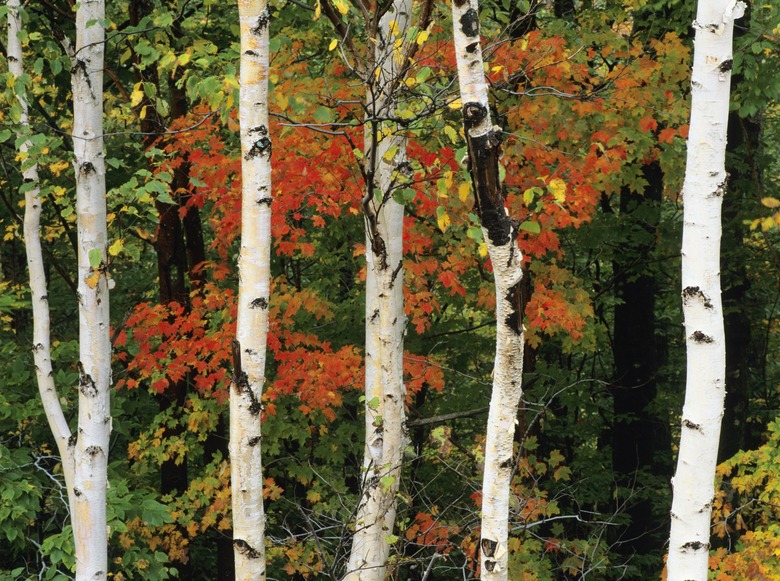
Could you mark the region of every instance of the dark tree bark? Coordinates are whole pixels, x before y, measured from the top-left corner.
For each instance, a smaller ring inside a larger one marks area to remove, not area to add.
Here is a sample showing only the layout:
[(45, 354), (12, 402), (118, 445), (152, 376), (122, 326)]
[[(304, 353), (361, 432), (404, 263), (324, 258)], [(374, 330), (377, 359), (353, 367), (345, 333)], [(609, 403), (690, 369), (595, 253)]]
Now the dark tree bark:
[(657, 161), (643, 167), (643, 176), (648, 184), (641, 194), (625, 188), (620, 194), (620, 216), (623, 230), (631, 233), (616, 252), (614, 263), (616, 297), (620, 302), (615, 308), (613, 350), (615, 376), (611, 387), (614, 417), (611, 431), (612, 459), (619, 499), (631, 521), (618, 534), (615, 547), (622, 556), (662, 554), (667, 528), (653, 510), (652, 496), (640, 472), (666, 477), (671, 476), (670, 435), (664, 420), (651, 409), (657, 394), (658, 357), (656, 348), (655, 305), (656, 282), (647, 262), (656, 245), (656, 231), (660, 218), (660, 206), (663, 190), (663, 175)]

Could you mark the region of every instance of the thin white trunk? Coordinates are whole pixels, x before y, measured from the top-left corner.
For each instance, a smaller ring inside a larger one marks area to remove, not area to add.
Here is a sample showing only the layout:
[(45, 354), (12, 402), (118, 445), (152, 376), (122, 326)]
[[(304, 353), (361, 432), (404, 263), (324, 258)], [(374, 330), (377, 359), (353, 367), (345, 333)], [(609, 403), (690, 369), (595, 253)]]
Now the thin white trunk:
[(732, 60), (732, 40), (734, 20), (743, 14), (744, 3), (726, 0), (699, 0), (697, 12), (693, 71), (691, 117), (685, 182), (683, 187), (684, 223), (682, 250), (682, 295), (686, 334), (687, 360), (687, 377), (677, 469), (674, 479), (668, 571), (668, 581), (706, 581), (708, 572), (711, 505), (714, 495), (714, 480), (725, 392), (725, 340), (720, 283), (721, 204), (726, 190), (725, 154)]
[(107, 265), (107, 238), (105, 174), (103, 143), (103, 85), (105, 4), (103, 0), (81, 0), (76, 11), (76, 45), (72, 60), (72, 73), (74, 112), (73, 135), (76, 188), (80, 362), (78, 431), (74, 453), (74, 493), (73, 525), (75, 540), (77, 581), (107, 579), (107, 538), (106, 515), (107, 465), (111, 425), (109, 390), (111, 379), (111, 348), (109, 332), (109, 293)]
[[(71, 509), (74, 503), (73, 490), (73, 448), (68, 443), (71, 433), (60, 404), (53, 377), (51, 358), (50, 319), (47, 288), (40, 235), (40, 221), (42, 209), (37, 165), (24, 160), (23, 181), (27, 188), (25, 196), (24, 236), (32, 299), (33, 323), (33, 352), (38, 388), (46, 416), (60, 455)], [(8, 0), (8, 46), (7, 50), (9, 71), (17, 80), (24, 74), (22, 45), (18, 37), (23, 28), (20, 12), (20, 0)], [(28, 102), (25, 94), (17, 86), (17, 97), (21, 110), (18, 137), (29, 134)], [(21, 153), (26, 154), (32, 145), (27, 139), (20, 146)]]
[(241, 132), (242, 162), (242, 226), (239, 262), (239, 292), (237, 322), (237, 339), (234, 345), (234, 374), (230, 397), (230, 447), (235, 579), (240, 580), (264, 580), (266, 576), (261, 438), (261, 400), (265, 377), (266, 346), (268, 327), (268, 304), (270, 292), (271, 206), (271, 143), (268, 124), (269, 14), (266, 1), (238, 0), (241, 47), (239, 116)]
[[(369, 178), (364, 205), (367, 268), (366, 287), (365, 423), (366, 432), (361, 493), (358, 506), (352, 547), (345, 581), (381, 581), (385, 579), (396, 515), (396, 497), (399, 487), (405, 438), (405, 387), (403, 381), (403, 339), (406, 323), (403, 307), (403, 284), (402, 253), (404, 207), (393, 200), (392, 194), (399, 181), (398, 169), (406, 159), (406, 140), (392, 124), (378, 120), (392, 115), (395, 110), (393, 87), (402, 67), (400, 60), (401, 48), (394, 50), (396, 38), (404, 39), (411, 17), (411, 0), (397, 0), (379, 23), (375, 54), (376, 82), (368, 85), (365, 155)], [(398, 38), (391, 31), (391, 20), (396, 23)], [(390, 135), (383, 135), (383, 129), (392, 131)]]
[(475, 190), (476, 206), (493, 268), (496, 291), (496, 353), (493, 376), (493, 387), (488, 420), (482, 497), (481, 550), (481, 578), (492, 581), (507, 580), (509, 490), (514, 464), (513, 447), (516, 415), (522, 393), (523, 340), (520, 297), (521, 255), (516, 243), (517, 229), (508, 216), (499, 178), (498, 163), (502, 135), (500, 127), (494, 127), (490, 118), (488, 96), (480, 44), (477, 0), (454, 0), (452, 4), (455, 47), (465, 131), (469, 154), (469, 169)]

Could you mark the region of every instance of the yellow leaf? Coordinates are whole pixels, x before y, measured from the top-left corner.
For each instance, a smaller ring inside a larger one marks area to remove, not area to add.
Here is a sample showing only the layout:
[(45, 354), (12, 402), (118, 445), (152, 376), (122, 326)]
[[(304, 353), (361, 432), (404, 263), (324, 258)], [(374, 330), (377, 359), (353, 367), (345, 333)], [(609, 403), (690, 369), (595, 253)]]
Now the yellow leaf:
[(144, 93), (142, 89), (142, 83), (141, 82), (134, 84), (134, 88), (131, 94), (131, 107), (136, 107), (142, 101), (144, 97)]
[(762, 198), (761, 202), (765, 207), (770, 208), (776, 208), (780, 207), (780, 202), (777, 198), (769, 197), (766, 197)]
[(338, 39), (336, 39), (334, 38), (331, 42), (328, 49), (329, 51), (333, 51), (338, 45)]
[(467, 199), (470, 192), (470, 184), (467, 182), (462, 182), (458, 188), (458, 196), (461, 202), (465, 202)]
[(275, 96), (277, 102), (281, 110), (284, 111), (286, 110), (289, 104), (289, 99), (284, 93), (278, 92)]
[(97, 287), (99, 281), (100, 275), (100, 270), (94, 270), (91, 275), (86, 278), (85, 282), (89, 287), (93, 289)]
[(124, 246), (124, 242), (121, 238), (116, 240), (109, 246), (108, 251), (109, 255), (116, 256), (123, 250)]
[(177, 62), (179, 66), (184, 66), (190, 62), (192, 56), (190, 52), (185, 52), (177, 57)]
[(319, 0), (317, 0), (315, 11), (314, 19), (315, 21), (319, 19), (321, 15), (321, 4)]
[(388, 30), (392, 36), (396, 37), (399, 36), (397, 22), (393, 20), (389, 22), (388, 26)]
[(139, 116), (140, 116), (141, 119), (145, 119), (146, 118), (148, 106), (144, 106), (141, 111)]
[(459, 97), (447, 105), (449, 106), (448, 107), (454, 110), (462, 108), (461, 107), (461, 101), (460, 97)]
[(337, 9), (342, 15), (346, 15), (349, 11), (349, 6), (346, 0), (334, 0), (334, 4)]
[(443, 232), (447, 230), (450, 225), (450, 218), (446, 212), (441, 212), (438, 216), (437, 220), (439, 229)]
[(566, 195), (566, 183), (562, 179), (558, 178), (552, 179), (548, 185), (548, 191), (551, 192), (556, 202), (561, 202), (565, 201)]
[(416, 79), (413, 77), (407, 77), (404, 82), (405, 82), (406, 86), (410, 88), (413, 87), (416, 83)]
[(486, 257), (488, 254), (488, 250), (487, 245), (485, 242), (481, 242), (479, 246), (478, 251), (479, 256), (482, 257)]
[(417, 44), (421, 46), (423, 44), (424, 44), (429, 37), (429, 32), (426, 30), (420, 32), (417, 36), (416, 40)]

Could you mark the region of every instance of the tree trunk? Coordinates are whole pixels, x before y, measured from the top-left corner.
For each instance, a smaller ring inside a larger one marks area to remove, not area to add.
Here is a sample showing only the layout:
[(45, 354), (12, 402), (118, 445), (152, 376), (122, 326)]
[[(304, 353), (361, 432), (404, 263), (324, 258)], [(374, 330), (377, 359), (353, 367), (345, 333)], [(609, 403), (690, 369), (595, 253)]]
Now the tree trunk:
[[(38, 388), (46, 416), (60, 455), (72, 515), (75, 505), (73, 490), (74, 450), (71, 440), (71, 432), (61, 407), (55, 384), (51, 360), (50, 317), (47, 286), (40, 235), (40, 221), (42, 210), (37, 165), (27, 160), (23, 163), (23, 182), (27, 188), (25, 195), (24, 237), (31, 292), (33, 319), (33, 354)], [(18, 36), (23, 31), (20, 10), (20, 0), (8, 0), (8, 37), (7, 56), (9, 71), (16, 80), (24, 74), (22, 45)], [(17, 137), (28, 136), (30, 131), (27, 96), (23, 87), (15, 87), (21, 110)], [(21, 153), (27, 153), (33, 144), (26, 139), (19, 147)]]
[[(394, 87), (404, 67), (395, 60), (394, 49), (396, 38), (403, 39), (410, 23), (412, 8), (410, 0), (397, 0), (379, 23), (372, 67), (367, 67), (373, 82), (368, 84), (365, 150), (367, 168), (366, 193), (363, 201), (366, 230), (367, 273), (366, 278), (365, 441), (362, 482), (352, 546), (345, 581), (384, 581), (396, 516), (396, 495), (399, 488), (403, 450), (405, 445), (405, 387), (403, 381), (403, 339), (406, 321), (403, 308), (403, 291), (402, 248), (404, 208), (392, 198), (406, 160), (406, 140), (397, 127), (381, 119), (392, 116), (395, 109)], [(391, 19), (396, 22), (397, 38), (390, 29)]]
[(481, 566), (482, 580), (507, 580), (509, 488), (514, 466), (513, 443), (517, 411), (522, 393), (523, 338), (521, 300), (521, 255), (516, 243), (517, 224), (511, 221), (504, 205), (504, 195), (499, 177), (498, 162), (502, 137), (501, 128), (492, 126), (480, 42), (477, 0), (453, 0), (454, 41), (469, 161), (469, 168), (475, 193), (475, 204), (493, 268), (496, 290), (496, 352), (493, 375), (493, 387), (487, 429), (484, 476), (482, 495)]
[(271, 213), (271, 144), (268, 122), (269, 14), (265, 1), (238, 0), (241, 46), (239, 115), (241, 131), (242, 165), (242, 215), (241, 248), (239, 258), (239, 291), (236, 340), (234, 344), (234, 372), (230, 395), (230, 450), (235, 578), (241, 580), (264, 580), (266, 573), (264, 536), (265, 524), (261, 454), (261, 399), (264, 382), (270, 287)]
[(652, 411), (651, 404), (656, 400), (658, 361), (656, 349), (655, 306), (656, 278), (648, 265), (655, 247), (663, 189), (663, 175), (657, 161), (642, 167), (643, 175), (648, 185), (640, 194), (625, 187), (620, 195), (620, 217), (622, 229), (631, 232), (616, 252), (614, 265), (617, 304), (615, 308), (613, 350), (615, 377), (611, 388), (614, 416), (611, 433), (613, 467), (618, 488), (618, 501), (630, 518), (628, 525), (615, 530), (617, 551), (625, 558), (641, 555), (649, 555), (661, 559), (665, 540), (659, 528), (657, 515), (653, 513), (652, 483), (645, 480), (645, 474), (666, 478), (671, 477), (671, 463), (658, 460), (669, 456), (671, 445), (670, 436), (665, 420)]
[(79, 339), (80, 343), (78, 432), (74, 453), (74, 487), (75, 505), (72, 512), (76, 555), (76, 579), (93, 581), (107, 578), (107, 539), (106, 516), (107, 462), (111, 424), (109, 401), (109, 390), (111, 379), (111, 346), (109, 332), (109, 304), (105, 172), (103, 144), (103, 73), (105, 32), (102, 23), (105, 17), (105, 0), (81, 0), (76, 13), (76, 45), (72, 60), (74, 115), (73, 133), (76, 182), (78, 247)]
[(714, 494), (714, 479), (725, 390), (725, 343), (720, 281), (721, 203), (726, 189), (725, 154), (732, 56), (732, 42), (734, 19), (742, 15), (744, 3), (725, 0), (699, 1), (697, 11), (692, 87), (691, 117), (685, 182), (683, 187), (684, 219), (682, 250), (682, 298), (686, 333), (687, 377), (677, 469), (674, 479), (669, 556), (667, 564), (669, 581), (706, 581), (708, 568), (711, 506)]

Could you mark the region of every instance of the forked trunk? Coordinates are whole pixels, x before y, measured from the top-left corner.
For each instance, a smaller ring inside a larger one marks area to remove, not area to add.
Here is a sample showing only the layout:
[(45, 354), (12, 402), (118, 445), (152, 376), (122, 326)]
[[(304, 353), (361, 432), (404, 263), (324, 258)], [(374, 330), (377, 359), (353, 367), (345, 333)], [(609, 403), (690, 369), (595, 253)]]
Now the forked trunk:
[(391, 117), (395, 110), (393, 87), (403, 67), (394, 50), (396, 39), (403, 39), (411, 18), (411, 1), (397, 0), (379, 23), (373, 70), (368, 72), (376, 81), (368, 85), (365, 149), (368, 179), (364, 205), (367, 268), (366, 291), (365, 418), (366, 433), (361, 490), (351, 551), (345, 581), (381, 581), (385, 579), (396, 515), (396, 495), (400, 484), (402, 457), (405, 442), (405, 387), (403, 381), (403, 339), (405, 327), (403, 292), (402, 248), (404, 208), (392, 198), (406, 157), (406, 140), (394, 124), (380, 119)]

